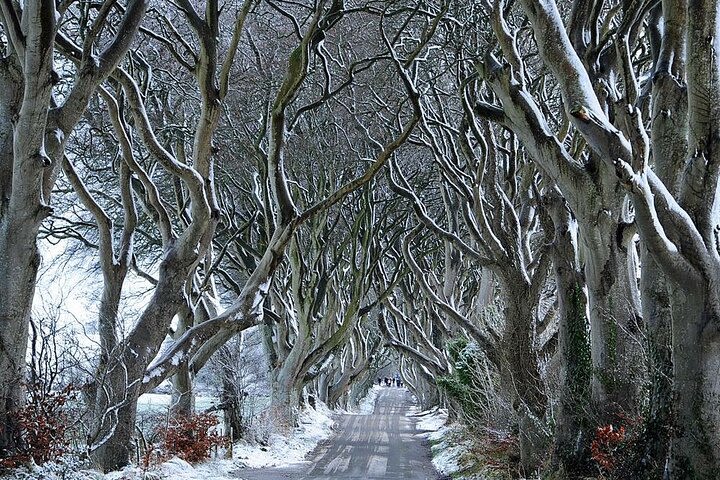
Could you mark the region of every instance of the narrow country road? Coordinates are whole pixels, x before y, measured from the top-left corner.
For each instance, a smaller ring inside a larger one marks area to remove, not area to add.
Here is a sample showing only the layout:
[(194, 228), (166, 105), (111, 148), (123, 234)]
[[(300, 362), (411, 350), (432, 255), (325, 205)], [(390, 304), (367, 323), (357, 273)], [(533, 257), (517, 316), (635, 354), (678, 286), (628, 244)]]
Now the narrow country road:
[(441, 477), (431, 465), (429, 448), (422, 439), (415, 436), (414, 418), (405, 416), (412, 404), (411, 395), (405, 390), (390, 387), (382, 390), (377, 399), (375, 411), (372, 415), (343, 415), (338, 417), (338, 430), (336, 435), (321, 443), (308, 457), (309, 462), (291, 467), (238, 471), (236, 475), (246, 480), (344, 480), (359, 479), (374, 480), (378, 479), (399, 480), (435, 480)]

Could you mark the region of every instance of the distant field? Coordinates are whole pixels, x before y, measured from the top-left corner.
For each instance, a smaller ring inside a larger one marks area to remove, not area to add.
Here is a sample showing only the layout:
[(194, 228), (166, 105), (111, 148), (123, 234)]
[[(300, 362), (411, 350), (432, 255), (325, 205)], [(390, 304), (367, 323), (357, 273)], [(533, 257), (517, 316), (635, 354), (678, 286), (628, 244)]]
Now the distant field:
[[(137, 412), (137, 426), (143, 434), (151, 438), (156, 428), (165, 423), (167, 419), (167, 415), (171, 400), (171, 394), (145, 394), (139, 397)], [(245, 401), (243, 410), (243, 414), (246, 424), (250, 425), (254, 423), (254, 417), (268, 408), (270, 401), (270, 397), (248, 397)], [(202, 412), (216, 405), (219, 401), (217, 397), (200, 395), (196, 397), (196, 412)], [(218, 418), (219, 422), (217, 427), (219, 432), (224, 432), (223, 418), (222, 411), (216, 411), (215, 414)]]
[[(158, 414), (167, 412), (171, 401), (171, 394), (160, 394), (148, 393), (140, 396), (138, 402), (138, 414)], [(270, 397), (251, 396), (246, 399), (244, 405), (244, 410), (247, 415), (253, 415), (265, 410), (269, 405), (270, 401)], [(196, 411), (201, 412), (210, 408), (218, 403), (219, 399), (214, 396), (203, 396), (201, 395), (196, 397)]]

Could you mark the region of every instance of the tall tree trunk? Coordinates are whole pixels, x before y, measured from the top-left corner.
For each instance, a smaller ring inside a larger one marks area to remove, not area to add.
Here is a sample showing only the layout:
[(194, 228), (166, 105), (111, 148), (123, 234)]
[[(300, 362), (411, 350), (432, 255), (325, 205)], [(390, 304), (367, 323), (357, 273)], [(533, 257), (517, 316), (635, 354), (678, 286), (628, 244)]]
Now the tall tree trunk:
[[(673, 331), (673, 314), (671, 289), (672, 282), (644, 245), (642, 249), (641, 276), (642, 306), (647, 328), (647, 344), (650, 386), (649, 409), (645, 424), (643, 461), (646, 478), (661, 478), (665, 473), (669, 454), (673, 420), (673, 364), (672, 353)], [(677, 194), (681, 183), (680, 178), (687, 153), (687, 89), (679, 81), (685, 74), (677, 69), (684, 61), (684, 34), (677, 35), (686, 13), (684, 3), (673, 0), (664, 0), (662, 4), (663, 14), (672, 16), (673, 24), (664, 26), (662, 44), (656, 64), (652, 87), (652, 109), (651, 142), (653, 146), (654, 170), (671, 192)]]
[[(720, 59), (720, 11), (715, 0), (690, 0), (679, 8), (686, 7), (687, 21), (685, 34), (686, 50), (686, 73), (688, 116), (687, 149), (682, 165), (683, 179), (680, 186), (679, 203), (692, 221), (693, 230), (705, 251), (679, 249), (700, 275), (701, 280), (695, 285), (680, 281), (672, 291), (673, 307), (674, 414), (677, 419), (676, 431), (671, 446), (671, 465), (673, 478), (707, 479), (720, 477), (720, 454), (719, 421), (720, 383), (717, 378), (720, 367), (720, 295), (718, 291), (720, 280), (720, 253), (718, 249), (718, 218), (720, 207), (718, 166), (720, 162), (720, 70), (718, 66)], [(671, 235), (679, 233), (668, 226)], [(677, 145), (670, 153), (681, 150)], [(670, 22), (669, 11), (665, 21)], [(674, 241), (677, 245), (683, 238)], [(682, 145), (681, 139), (675, 143)]]
[(644, 451), (638, 452), (642, 457), (641, 465), (645, 465), (643, 475), (647, 478), (663, 478), (669, 453), (671, 428), (673, 420), (672, 415), (673, 366), (672, 353), (672, 309), (667, 280), (661, 269), (648, 253), (644, 252), (642, 262), (641, 286), (642, 294), (643, 314), (647, 327), (647, 344), (650, 388), (648, 413), (645, 422), (642, 445)]
[(189, 369), (187, 360), (179, 366), (178, 371), (171, 378), (172, 387), (171, 414), (175, 416), (190, 416), (195, 410), (195, 396), (193, 390), (193, 377)]
[(327, 403), (329, 407), (334, 408), (342, 397), (347, 394), (351, 386), (351, 380), (353, 377), (348, 373), (350, 372), (345, 372), (339, 379), (339, 380), (332, 385), (329, 390), (328, 398)]
[(560, 390), (553, 451), (553, 465), (561, 465), (566, 475), (572, 476), (588, 472), (589, 448), (593, 425), (587, 408), (591, 399), (592, 366), (590, 351), (589, 324), (586, 313), (587, 302), (584, 290), (584, 280), (576, 260), (577, 250), (570, 223), (570, 215), (560, 199), (553, 199), (550, 207), (555, 233), (552, 249), (552, 257), (558, 303), (559, 324), (558, 329), (558, 354), (560, 358)]
[(35, 242), (37, 230), (33, 222), (20, 228), (18, 224), (2, 221), (0, 225), (0, 283), (3, 287), (0, 291), (0, 456), (10, 453), (16, 447), (15, 442), (17, 423), (16, 411), (24, 402), (25, 359), (31, 310), (40, 258)]
[(23, 390), (20, 386), (24, 378), (24, 368), (30, 312), (35, 285), (35, 279), (40, 258), (35, 245), (35, 238), (19, 238), (6, 217), (11, 194), (14, 156), (13, 151), (13, 125), (11, 120), (17, 113), (22, 96), (22, 85), (21, 76), (11, 58), (0, 59), (0, 283), (3, 287), (0, 292), (0, 457), (15, 447), (13, 441), (16, 425), (13, 413), (23, 401)]
[(133, 452), (133, 441), (137, 404), (142, 382), (148, 382), (151, 376), (161, 376), (163, 372), (149, 372), (146, 378), (146, 368), (156, 355), (161, 344), (167, 333), (171, 321), (182, 305), (182, 288), (186, 278), (186, 268), (171, 252), (161, 265), (160, 279), (153, 296), (137, 323), (124, 342), (119, 345), (107, 368), (97, 380), (93, 420), (93, 433), (89, 439), (89, 448), (96, 464), (105, 472), (121, 469), (129, 463), (130, 456)]
[(547, 400), (539, 369), (537, 353), (534, 344), (534, 337), (532, 325), (532, 309), (535, 305), (529, 288), (523, 288), (523, 284), (506, 282), (501, 279), (502, 290), (505, 294), (505, 324), (501, 350), (504, 355), (504, 363), (499, 370), (506, 383), (504, 388), (508, 394), (519, 421), (521, 464), (526, 474), (530, 475), (535, 471), (542, 459), (541, 457), (549, 440), (543, 432), (543, 425)]
[(283, 425), (295, 425), (300, 404), (300, 396), (303, 384), (300, 375), (301, 367), (307, 353), (305, 346), (310, 337), (307, 328), (307, 323), (301, 321), (298, 335), (287, 356), (278, 364), (274, 365), (271, 374), (271, 409), (277, 420)]
[(54, 153), (53, 145), (46, 145), (45, 138), (51, 91), (50, 74), (52, 62), (52, 45), (47, 43), (47, 37), (51, 38), (52, 21), (38, 25), (38, 19), (45, 15), (54, 15), (54, 9), (31, 2), (23, 15), (23, 21), (27, 20), (27, 58), (19, 59), (23, 66), (22, 76), (14, 74), (15, 62), (9, 59), (3, 61), (0, 81), (2, 113), (15, 113), (13, 117), (1, 119), (0, 173), (11, 176), (11, 180), (6, 177), (0, 183), (0, 299), (0, 453), (15, 448), (13, 438), (17, 425), (14, 411), (24, 402), (23, 387), (28, 332), (40, 258), (36, 243), (40, 224), (51, 211), (45, 203), (42, 186), (43, 175), (50, 164), (47, 152)]
[[(172, 389), (171, 414), (177, 416), (188, 416), (194, 412), (195, 404), (195, 399), (193, 391), (193, 377), (189, 369), (188, 362), (184, 360), (179, 366), (178, 370), (171, 378)], [(176, 338), (180, 338), (187, 330), (193, 326), (194, 315), (190, 312), (189, 308), (183, 308), (183, 310), (178, 316), (178, 323), (177, 328), (173, 335)]]
[(623, 226), (608, 218), (606, 222), (590, 226), (581, 224), (580, 234), (585, 265), (584, 269), (588, 291), (589, 317), (591, 328), (591, 354), (594, 376), (592, 384), (592, 399), (601, 423), (610, 422), (617, 413), (633, 414), (638, 412), (641, 381), (645, 370), (640, 353), (642, 321), (636, 291), (635, 278), (630, 278), (628, 251), (622, 243)]
[(720, 397), (717, 386), (718, 348), (720, 343), (717, 335), (708, 336), (704, 329), (715, 330), (715, 326), (706, 323), (718, 322), (718, 318), (709, 318), (708, 299), (701, 286), (695, 290), (675, 288), (672, 293), (673, 303), (673, 345), (674, 379), (673, 392), (676, 424), (671, 446), (671, 474), (673, 479), (719, 479), (720, 471), (717, 426), (718, 416), (717, 407)]
[(300, 406), (302, 386), (297, 383), (295, 379), (288, 375), (286, 371), (279, 371), (271, 383), (271, 403), (270, 410), (274, 416), (273, 420), (278, 422), (278, 425), (282, 427), (293, 427), (297, 422), (298, 413)]
[(233, 366), (223, 362), (222, 369), (222, 391), (221, 402), (223, 405), (223, 414), (226, 436), (231, 434), (231, 440), (235, 441), (240, 439), (244, 432), (243, 411), (242, 407), (244, 403), (247, 393), (239, 388), (241, 387), (234, 381), (236, 377)]
[(329, 400), (329, 392), (330, 386), (332, 379), (332, 375), (327, 372), (321, 372), (318, 377), (316, 381), (317, 385), (318, 398), (320, 401), (325, 403), (332, 408), (332, 404)]
[(100, 340), (100, 356), (99, 369), (104, 369), (118, 344), (118, 314), (122, 288), (125, 277), (125, 272), (107, 272), (104, 276), (104, 281), (102, 294), (100, 302), (98, 321), (98, 329)]

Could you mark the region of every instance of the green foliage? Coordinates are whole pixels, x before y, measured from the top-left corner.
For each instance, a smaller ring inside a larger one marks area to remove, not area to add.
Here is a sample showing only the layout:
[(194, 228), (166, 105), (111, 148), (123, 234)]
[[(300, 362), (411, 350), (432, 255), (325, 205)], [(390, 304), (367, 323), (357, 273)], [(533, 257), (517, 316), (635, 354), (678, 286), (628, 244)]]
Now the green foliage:
[(449, 355), (453, 362), (454, 369), (451, 374), (438, 377), (436, 381), (438, 386), (445, 391), (455, 404), (459, 406), (465, 416), (471, 418), (476, 418), (481, 415), (483, 403), (477, 400), (485, 394), (479, 390), (480, 380), (479, 376), (484, 371), (482, 354), (477, 345), (463, 338), (450, 341), (447, 346)]

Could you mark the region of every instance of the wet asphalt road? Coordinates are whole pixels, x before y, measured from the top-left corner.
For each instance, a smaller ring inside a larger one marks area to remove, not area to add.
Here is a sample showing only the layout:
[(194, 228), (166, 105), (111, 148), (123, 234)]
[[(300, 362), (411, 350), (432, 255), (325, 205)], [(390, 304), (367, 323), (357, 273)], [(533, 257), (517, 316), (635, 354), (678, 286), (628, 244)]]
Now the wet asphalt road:
[(405, 416), (412, 403), (411, 396), (406, 390), (390, 387), (383, 390), (378, 397), (374, 415), (342, 415), (337, 418), (337, 434), (322, 443), (308, 455), (309, 462), (291, 467), (256, 469), (246, 469), (236, 472), (239, 478), (247, 480), (348, 480), (355, 479), (374, 480), (379, 479), (396, 480), (435, 480), (441, 477), (431, 465), (429, 448), (424, 440), (415, 436), (414, 418)]

